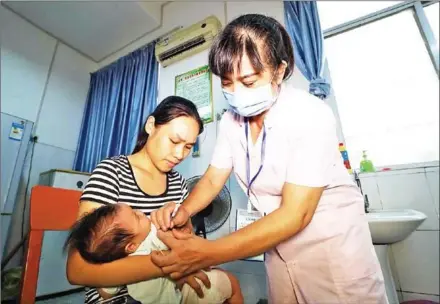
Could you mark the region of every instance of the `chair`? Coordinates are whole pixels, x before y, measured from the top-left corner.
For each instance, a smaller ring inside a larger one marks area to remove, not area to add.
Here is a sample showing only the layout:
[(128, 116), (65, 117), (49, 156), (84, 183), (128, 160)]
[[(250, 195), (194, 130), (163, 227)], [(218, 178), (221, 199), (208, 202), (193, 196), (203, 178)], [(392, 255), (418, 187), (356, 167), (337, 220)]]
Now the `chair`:
[(79, 206), (79, 200), (81, 195), (81, 191), (63, 189), (38, 185), (32, 188), (30, 202), (30, 230), (28, 236), (28, 245), (26, 250), (19, 297), (19, 303), (24, 304), (28, 304), (35, 303), (40, 259), (41, 254), (44, 231), (49, 230), (69, 230), (76, 220)]

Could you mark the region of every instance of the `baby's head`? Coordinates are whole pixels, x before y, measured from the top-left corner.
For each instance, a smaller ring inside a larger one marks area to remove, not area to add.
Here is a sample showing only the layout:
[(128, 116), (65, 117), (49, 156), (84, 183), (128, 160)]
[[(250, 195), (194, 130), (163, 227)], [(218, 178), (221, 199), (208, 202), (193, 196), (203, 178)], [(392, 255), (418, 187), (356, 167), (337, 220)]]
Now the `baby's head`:
[(65, 248), (75, 248), (86, 261), (93, 263), (104, 263), (113, 261), (124, 257), (136, 251), (140, 244), (149, 234), (151, 227), (151, 223), (148, 217), (140, 211), (136, 211), (126, 204), (110, 204), (98, 208), (84, 216), (74, 224), (66, 241)]

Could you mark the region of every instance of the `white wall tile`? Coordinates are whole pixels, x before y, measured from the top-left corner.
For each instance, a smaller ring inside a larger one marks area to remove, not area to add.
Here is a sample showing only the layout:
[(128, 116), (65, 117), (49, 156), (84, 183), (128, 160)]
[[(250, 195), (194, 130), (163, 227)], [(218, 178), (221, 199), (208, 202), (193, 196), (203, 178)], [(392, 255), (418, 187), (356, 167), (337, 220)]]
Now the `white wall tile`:
[(437, 172), (435, 173), (439, 174), (439, 164), (440, 162), (432, 162), (434, 163), (430, 163), (428, 164), (430, 165), (425, 167), (425, 172)]
[(403, 301), (403, 295), (401, 291), (397, 291), (397, 292), (399, 303), (402, 303)]
[(426, 176), (431, 195), (433, 199), (434, 207), (437, 213), (438, 218), (440, 213), (439, 208), (440, 210), (439, 203), (439, 168), (437, 168), (435, 169), (426, 170)]
[(414, 292), (430, 294), (439, 294), (439, 237), (439, 231), (414, 231), (406, 240), (392, 245), (392, 249), (396, 264), (399, 279), (402, 291)]
[(426, 300), (435, 302), (439, 303), (440, 301), (440, 296), (438, 295), (431, 295), (414, 293), (402, 292), (403, 301), (423, 300)]
[(437, 214), (432, 199), (425, 175), (424, 173), (414, 173), (416, 174), (376, 176), (380, 195), (384, 210), (385, 209), (414, 209), (424, 213), (427, 215), (427, 219), (418, 227), (418, 230), (439, 230), (439, 224)]
[(378, 175), (383, 176), (402, 175), (407, 175), (412, 174), (421, 173), (425, 172), (425, 169), (422, 167), (417, 167), (413, 168), (407, 167), (409, 168), (393, 168), (392, 170), (386, 171), (382, 171), (375, 173)]
[(395, 284), (395, 287), (397, 291), (401, 291), (401, 286), (399, 277), (395, 260), (392, 246), (390, 246), (388, 253), (389, 262), (391, 270)]
[(368, 177), (364, 177), (360, 178), (361, 182), (362, 191), (364, 195), (367, 195), (369, 203), (369, 209), (383, 209), (381, 199), (379, 192), (377, 183), (376, 178), (375, 176), (366, 176)]

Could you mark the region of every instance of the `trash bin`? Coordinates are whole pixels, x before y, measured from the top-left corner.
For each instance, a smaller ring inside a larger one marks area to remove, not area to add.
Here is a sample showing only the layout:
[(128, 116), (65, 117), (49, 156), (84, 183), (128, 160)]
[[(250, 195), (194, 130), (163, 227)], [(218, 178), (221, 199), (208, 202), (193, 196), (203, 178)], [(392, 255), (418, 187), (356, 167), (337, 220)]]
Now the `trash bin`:
[(21, 266), (17, 267), (11, 268), (2, 273), (2, 293), (1, 291), (2, 297), (2, 301), (4, 298), (4, 300), (16, 297), (19, 295), (20, 284), (22, 272), (22, 267)]

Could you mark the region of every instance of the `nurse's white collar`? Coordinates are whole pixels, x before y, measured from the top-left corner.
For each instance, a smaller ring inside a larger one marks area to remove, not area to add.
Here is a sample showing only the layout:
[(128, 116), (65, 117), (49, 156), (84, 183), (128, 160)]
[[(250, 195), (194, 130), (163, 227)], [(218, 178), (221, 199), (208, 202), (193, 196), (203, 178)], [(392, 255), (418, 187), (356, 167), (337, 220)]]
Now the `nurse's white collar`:
[[(271, 129), (276, 123), (277, 121), (277, 117), (279, 117), (278, 113), (277, 113), (283, 98), (284, 98), (283, 93), (286, 91), (284, 82), (283, 84), (282, 82), (279, 95), (277, 99), (266, 114), (266, 115), (264, 119), (264, 124), (267, 129)], [(245, 125), (245, 118), (241, 116), (239, 118), (239, 123), (240, 127), (244, 127)]]

